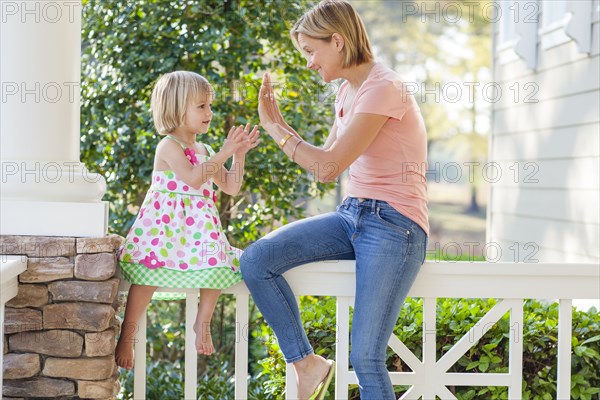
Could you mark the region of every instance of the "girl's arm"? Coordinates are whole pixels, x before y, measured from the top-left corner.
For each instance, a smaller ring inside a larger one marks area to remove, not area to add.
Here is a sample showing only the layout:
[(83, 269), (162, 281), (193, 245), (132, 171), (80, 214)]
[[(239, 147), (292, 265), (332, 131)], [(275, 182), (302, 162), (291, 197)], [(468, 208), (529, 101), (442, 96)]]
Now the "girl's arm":
[(255, 126), (253, 130), (249, 132), (249, 125), (248, 123), (244, 129), (244, 139), (239, 149), (233, 155), (231, 167), (228, 171), (223, 165), (219, 174), (215, 175), (214, 180), (215, 184), (224, 192), (233, 196), (237, 195), (241, 189), (243, 181), (245, 162), (245, 156), (248, 151), (258, 145), (258, 134), (259, 136), (258, 126)]
[(238, 127), (232, 127), (220, 151), (206, 161), (197, 165), (192, 165), (185, 155), (183, 150), (179, 144), (172, 140), (164, 140), (159, 143), (156, 153), (156, 158), (167, 164), (170, 169), (184, 182), (195, 189), (199, 188), (202, 184), (220, 174), (223, 168), (224, 163), (242, 146), (244, 138), (244, 130), (242, 125)]
[(245, 154), (241, 155), (234, 154), (231, 166), (228, 171), (225, 167), (222, 167), (220, 174), (215, 175), (214, 182), (222, 191), (232, 196), (237, 195), (241, 189), (244, 175), (245, 159)]

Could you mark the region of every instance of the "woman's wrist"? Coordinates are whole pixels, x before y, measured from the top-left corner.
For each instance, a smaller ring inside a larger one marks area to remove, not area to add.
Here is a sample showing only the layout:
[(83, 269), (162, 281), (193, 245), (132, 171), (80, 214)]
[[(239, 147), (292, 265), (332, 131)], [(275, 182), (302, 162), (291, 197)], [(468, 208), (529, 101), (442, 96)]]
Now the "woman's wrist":
[(291, 159), (294, 163), (297, 150), (299, 146), (303, 141), (302, 139), (296, 136), (297, 139), (296, 142), (293, 147), (291, 154)]

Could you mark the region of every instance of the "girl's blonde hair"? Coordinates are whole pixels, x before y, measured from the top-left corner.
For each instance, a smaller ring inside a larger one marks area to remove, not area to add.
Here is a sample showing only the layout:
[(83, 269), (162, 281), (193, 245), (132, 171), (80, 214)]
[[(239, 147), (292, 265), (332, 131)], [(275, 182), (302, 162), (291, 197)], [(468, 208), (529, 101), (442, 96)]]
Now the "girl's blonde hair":
[(301, 33), (313, 38), (330, 42), (334, 33), (338, 33), (343, 37), (345, 44), (343, 50), (344, 60), (343, 67), (345, 68), (373, 61), (373, 55), (370, 42), (363, 21), (351, 4), (344, 0), (324, 0), (302, 16), (291, 29), (290, 34), (295, 47), (301, 51), (297, 36)]
[(184, 123), (187, 107), (190, 102), (208, 98), (213, 95), (213, 88), (204, 77), (196, 73), (188, 71), (174, 71), (161, 76), (154, 86), (151, 99), (151, 108), (154, 124), (158, 134), (165, 135), (172, 132)]

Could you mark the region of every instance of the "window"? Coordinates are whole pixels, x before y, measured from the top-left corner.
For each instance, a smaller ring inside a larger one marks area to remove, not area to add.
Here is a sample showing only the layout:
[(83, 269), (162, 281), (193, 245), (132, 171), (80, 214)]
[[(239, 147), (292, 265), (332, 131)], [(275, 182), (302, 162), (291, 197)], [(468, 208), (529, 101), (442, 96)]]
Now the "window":
[(569, 42), (571, 40), (566, 34), (564, 29), (571, 15), (568, 11), (567, 2), (566, 0), (557, 0), (547, 1), (542, 1), (542, 23), (539, 32), (541, 39), (541, 45), (544, 50)]
[(516, 1), (508, 0), (501, 0), (500, 4), (499, 15), (500, 19), (499, 24), (499, 41), (500, 47), (507, 47), (517, 39), (516, 32), (517, 16), (515, 12), (518, 8), (518, 5)]
[(550, 27), (554, 24), (559, 24), (564, 21), (567, 16), (567, 2), (564, 0), (555, 0), (549, 1), (547, 0), (542, 2), (543, 7), (542, 12), (542, 19), (544, 28)]

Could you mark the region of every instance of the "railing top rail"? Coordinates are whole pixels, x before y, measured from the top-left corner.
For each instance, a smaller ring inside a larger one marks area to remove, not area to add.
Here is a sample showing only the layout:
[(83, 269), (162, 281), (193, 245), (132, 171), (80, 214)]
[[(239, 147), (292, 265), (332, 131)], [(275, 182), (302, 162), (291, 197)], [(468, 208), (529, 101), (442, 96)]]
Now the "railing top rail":
[[(495, 298), (581, 299), (596, 299), (600, 297), (600, 264), (534, 263), (455, 262), (441, 261), (439, 262), (425, 262), (409, 294), (410, 297)], [(298, 295), (354, 296), (355, 282), (355, 262), (351, 260), (319, 262), (307, 264), (289, 271), (285, 275), (294, 291)], [(248, 294), (245, 284), (241, 283), (224, 291), (225, 293)], [(195, 291), (195, 289), (160, 289), (164, 291)]]
[(21, 273), (25, 271), (27, 267), (27, 257), (19, 255), (0, 255), (0, 280), (3, 282), (7, 281), (16, 277)]

